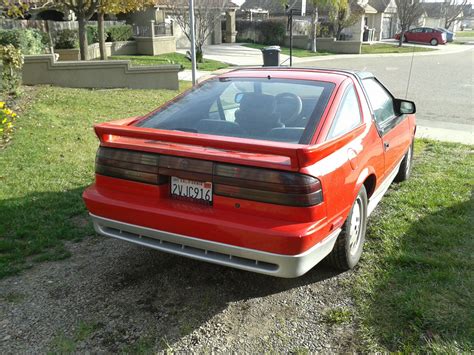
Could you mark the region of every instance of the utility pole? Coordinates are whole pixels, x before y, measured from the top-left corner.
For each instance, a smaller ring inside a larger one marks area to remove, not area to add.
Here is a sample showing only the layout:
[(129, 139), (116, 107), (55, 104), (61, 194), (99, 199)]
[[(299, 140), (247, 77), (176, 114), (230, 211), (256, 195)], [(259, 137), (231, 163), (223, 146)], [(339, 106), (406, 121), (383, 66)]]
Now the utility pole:
[(195, 32), (195, 21), (194, 4), (194, 0), (189, 0), (189, 6), (190, 26), (191, 48), (191, 53), (192, 75), (192, 85), (194, 86), (196, 83), (196, 53)]

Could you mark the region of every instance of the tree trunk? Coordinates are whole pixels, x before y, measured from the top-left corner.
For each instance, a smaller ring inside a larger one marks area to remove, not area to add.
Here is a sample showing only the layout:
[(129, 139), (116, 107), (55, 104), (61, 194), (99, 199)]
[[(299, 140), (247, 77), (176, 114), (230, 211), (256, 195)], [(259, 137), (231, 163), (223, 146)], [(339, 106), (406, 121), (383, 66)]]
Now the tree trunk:
[(403, 43), (404, 33), (405, 35), (405, 30), (402, 29), (400, 35), (399, 41), (399, 45), (397, 46), (402, 47)]
[(318, 10), (319, 9), (315, 8), (312, 14), (311, 25), (311, 34), (310, 38), (311, 44), (310, 49), (312, 52), (316, 52), (317, 50), (316, 40), (317, 34), (318, 11)]
[(88, 52), (88, 44), (86, 32), (86, 25), (87, 21), (83, 13), (78, 13), (76, 14), (77, 18), (79, 27), (79, 36), (80, 54), (81, 60), (87, 60), (88, 55), (87, 50)]
[(203, 52), (202, 45), (199, 45), (199, 43), (196, 47), (196, 62), (199, 63), (203, 63)]
[(345, 29), (340, 25), (338, 25), (336, 32), (336, 40), (340, 40), (341, 34), (342, 34), (342, 30)]
[(100, 58), (102, 60), (107, 60), (106, 46), (105, 29), (105, 23), (104, 21), (105, 15), (103, 12), (99, 12), (98, 17), (98, 28), (99, 38)]

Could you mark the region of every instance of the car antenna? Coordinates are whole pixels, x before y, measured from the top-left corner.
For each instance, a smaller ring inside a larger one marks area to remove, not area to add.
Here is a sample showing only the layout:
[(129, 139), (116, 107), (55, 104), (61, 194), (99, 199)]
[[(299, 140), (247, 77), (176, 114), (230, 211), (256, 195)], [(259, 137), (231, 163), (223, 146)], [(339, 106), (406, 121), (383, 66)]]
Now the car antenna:
[(411, 62), (409, 72), (406, 89), (405, 98), (406, 99), (408, 98), (408, 94), (411, 77), (413, 65), (415, 49), (415, 45), (412, 45), (413, 48)]

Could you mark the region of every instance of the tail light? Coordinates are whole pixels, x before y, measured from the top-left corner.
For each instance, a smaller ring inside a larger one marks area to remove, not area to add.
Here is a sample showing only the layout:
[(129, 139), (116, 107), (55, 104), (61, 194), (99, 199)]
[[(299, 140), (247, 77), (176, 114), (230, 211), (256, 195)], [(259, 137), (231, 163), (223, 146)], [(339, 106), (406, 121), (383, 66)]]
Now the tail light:
[(96, 159), (96, 173), (102, 175), (145, 183), (158, 185), (167, 183), (170, 175), (186, 179), (213, 182), (213, 194), (240, 199), (250, 200), (274, 204), (304, 207), (316, 205), (323, 201), (321, 182), (316, 178), (308, 175), (297, 173), (227, 164), (222, 164), (196, 159), (183, 158), (135, 151), (100, 147)]
[(283, 205), (298, 206), (309, 206), (318, 204), (322, 202), (322, 195), (321, 184), (318, 179), (308, 175), (255, 168), (221, 164), (217, 164), (214, 168), (213, 183), (214, 181), (214, 193), (218, 195)]
[(160, 176), (158, 173), (159, 159), (158, 155), (128, 150), (116, 149), (100, 147), (97, 153), (95, 169), (97, 174), (123, 179), (157, 185), (166, 183), (169, 179), (165, 176)]

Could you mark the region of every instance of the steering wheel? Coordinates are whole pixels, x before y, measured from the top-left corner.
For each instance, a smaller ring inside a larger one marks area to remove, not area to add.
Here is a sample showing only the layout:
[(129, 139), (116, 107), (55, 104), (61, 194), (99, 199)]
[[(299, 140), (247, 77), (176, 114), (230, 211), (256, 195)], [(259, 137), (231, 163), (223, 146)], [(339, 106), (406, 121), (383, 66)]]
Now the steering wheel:
[(281, 122), (286, 125), (296, 120), (301, 113), (303, 105), (300, 97), (299, 96), (289, 92), (286, 92), (275, 95), (276, 103), (276, 111), (280, 113), (281, 117)]

